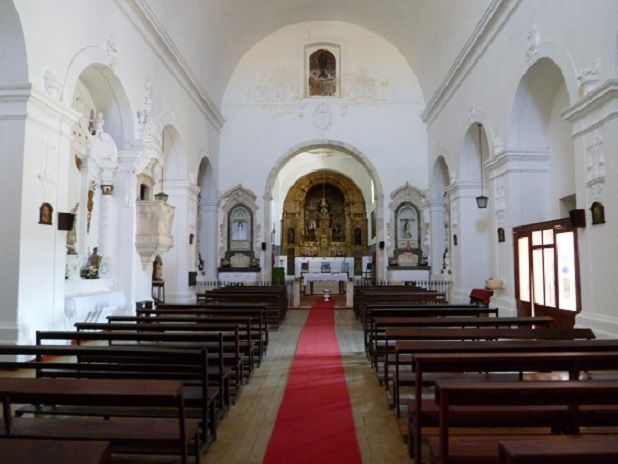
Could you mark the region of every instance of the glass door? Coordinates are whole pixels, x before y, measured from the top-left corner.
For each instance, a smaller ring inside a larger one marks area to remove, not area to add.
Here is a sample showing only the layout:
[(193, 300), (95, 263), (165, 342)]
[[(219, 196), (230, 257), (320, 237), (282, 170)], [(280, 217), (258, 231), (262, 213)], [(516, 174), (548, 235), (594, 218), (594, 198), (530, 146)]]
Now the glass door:
[(518, 314), (524, 316), (547, 315), (555, 318), (554, 326), (573, 327), (576, 313), (580, 310), (579, 279), (576, 228), (571, 227), (568, 219), (516, 227), (514, 230), (516, 295)]

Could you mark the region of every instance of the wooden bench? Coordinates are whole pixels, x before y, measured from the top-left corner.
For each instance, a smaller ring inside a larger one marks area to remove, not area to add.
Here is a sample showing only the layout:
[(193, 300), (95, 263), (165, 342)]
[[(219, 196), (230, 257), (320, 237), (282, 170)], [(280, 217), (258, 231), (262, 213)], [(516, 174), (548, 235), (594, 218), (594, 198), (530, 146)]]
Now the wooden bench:
[[(439, 354), (454, 353), (480, 353), (519, 352), (523, 353), (530, 352), (587, 352), (618, 351), (618, 340), (520, 340), (482, 341), (397, 341), (395, 347), (395, 360), (394, 364), (395, 374), (393, 378), (393, 403), (399, 412), (401, 405), (401, 387), (405, 386), (414, 387), (416, 378), (412, 361), (412, 355), (431, 353)], [(423, 386), (433, 386), (433, 380), (424, 376)], [(404, 366), (410, 367), (409, 373), (402, 372)]]
[(386, 328), (421, 328), (428, 327), (485, 328), (503, 328), (544, 327), (549, 327), (553, 321), (552, 317), (545, 316), (539, 317), (494, 317), (490, 318), (474, 316), (453, 316), (447, 313), (446, 315), (424, 316), (411, 317), (405, 315), (386, 317), (376, 317), (372, 319), (369, 340), (372, 362), (377, 371), (377, 364), (375, 355), (377, 346), (380, 341), (384, 342), (384, 333)]
[[(0, 463), (7, 464), (25, 463), (32, 464), (40, 463), (51, 464), (111, 464), (110, 443), (105, 441), (80, 441), (58, 440), (38, 440), (3, 438), (0, 441)], [(89, 450), (86, 454), (83, 449)]]
[[(182, 385), (181, 381), (161, 380), (58, 379), (22, 378), (6, 378), (0, 378), (0, 397), (3, 401), (3, 434), (11, 438), (66, 440), (96, 440), (109, 441), (112, 453), (161, 454), (178, 454), (182, 463), (187, 463), (188, 449), (192, 447), (197, 463), (201, 462), (199, 441), (200, 427), (199, 420), (185, 419)], [(175, 419), (157, 418), (118, 418), (104, 419), (99, 417), (61, 418), (11, 417), (11, 405), (24, 403), (35, 404), (66, 404), (99, 406), (164, 407), (176, 407), (178, 412)]]
[(224, 333), (229, 333), (230, 337), (224, 337), (224, 364), (234, 370), (239, 384), (245, 384), (253, 369), (255, 357), (258, 349), (258, 344), (252, 340), (252, 333), (249, 323), (245, 320), (243, 326), (233, 322), (220, 322), (209, 320), (204, 320), (200, 323), (192, 323), (188, 324), (172, 322), (165, 323), (160, 321), (155, 324), (149, 322), (145, 323), (120, 322), (116, 323), (79, 323), (73, 324), (78, 331), (89, 331), (126, 332), (135, 331), (141, 333)]
[[(499, 463), (499, 442), (505, 443), (515, 438), (519, 440), (535, 439), (534, 430), (530, 428), (530, 435), (525, 435), (530, 425), (523, 414), (520, 419), (520, 429), (516, 432), (524, 436), (518, 436), (510, 429), (499, 435), (486, 434), (480, 435), (450, 435), (450, 419), (455, 408), (464, 406), (481, 407), (492, 406), (505, 407), (514, 406), (522, 408), (530, 406), (559, 406), (564, 408), (564, 414), (560, 420), (566, 421), (568, 433), (578, 434), (582, 421), (582, 407), (588, 405), (598, 407), (611, 406), (615, 408), (618, 404), (618, 381), (546, 381), (524, 382), (483, 382), (463, 380), (441, 380), (436, 382), (436, 402), (439, 406), (439, 435), (426, 437), (433, 462), (444, 464), (465, 463)], [(618, 426), (618, 414), (614, 414), (611, 426)]]
[(381, 305), (376, 307), (370, 306), (368, 309), (366, 323), (363, 327), (366, 347), (370, 346), (369, 339), (373, 331), (373, 324), (376, 318), (386, 318), (435, 317), (443, 317), (447, 316), (452, 317), (458, 316), (463, 317), (498, 317), (498, 308), (489, 308), (466, 305), (409, 305), (393, 307), (382, 307)]
[(268, 309), (266, 305), (238, 303), (240, 304), (225, 304), (221, 305), (210, 304), (166, 305), (156, 309), (140, 308), (136, 309), (136, 317), (143, 317), (187, 316), (199, 317), (222, 317), (233, 316), (257, 318), (263, 322), (263, 350), (265, 354), (268, 346), (269, 338)]
[(613, 434), (605, 435), (577, 435), (545, 436), (541, 438), (531, 438), (524, 440), (516, 438), (499, 442), (499, 452), (500, 464), (614, 464), (618, 462), (618, 434)]
[[(428, 439), (432, 437), (422, 432), (423, 428), (438, 423), (440, 427), (440, 434), (444, 433), (441, 415), (435, 422), (435, 410), (431, 411), (426, 410), (428, 404), (422, 400), (423, 376), (428, 373), (447, 373), (451, 374), (474, 373), (522, 372), (526, 371), (541, 372), (567, 372), (571, 380), (579, 380), (581, 372), (595, 370), (605, 371), (618, 369), (618, 351), (611, 352), (491, 353), (449, 353), (439, 354), (433, 353), (413, 355), (416, 375), (415, 396), (409, 416), (410, 436), (410, 445), (416, 462), (421, 462), (421, 435)], [(552, 407), (545, 410), (539, 406), (555, 405), (551, 402), (523, 403), (518, 407), (517, 398), (513, 395), (510, 405), (516, 407), (508, 411), (504, 404), (492, 403), (482, 395), (468, 405), (484, 407), (458, 411), (458, 415), (451, 418), (449, 426), (485, 426), (494, 427), (499, 425), (513, 427), (518, 425), (556, 427), (557, 422), (565, 413)], [(604, 410), (595, 409), (584, 414), (581, 410), (579, 420), (587, 425), (599, 425), (618, 420), (618, 409)], [(525, 387), (534, 385), (537, 381), (514, 382)], [(513, 382), (497, 382), (483, 381), (484, 385), (509, 384)], [(560, 431), (570, 431), (567, 424), (560, 427)], [(498, 408), (488, 410), (487, 406), (498, 406)], [(534, 406), (534, 408), (520, 407), (524, 405)], [(436, 385), (443, 380), (437, 379)], [(443, 407), (436, 401), (438, 408)], [(469, 384), (475, 381), (466, 380)], [(457, 381), (462, 381), (459, 375)]]
[(205, 348), (208, 350), (208, 362), (209, 366), (208, 375), (209, 385), (216, 386), (219, 390), (219, 406), (222, 411), (232, 405), (232, 379), (238, 382), (238, 376), (234, 374), (230, 368), (225, 366), (224, 334), (220, 333), (189, 333), (131, 332), (45, 331), (36, 331), (36, 345), (42, 345), (50, 341), (61, 341), (79, 344), (97, 342), (106, 342), (110, 345), (117, 346), (138, 346), (151, 349), (170, 349), (201, 350)]
[(107, 321), (111, 323), (164, 324), (175, 323), (190, 324), (213, 323), (227, 323), (238, 324), (246, 327), (246, 332), (247, 336), (245, 338), (256, 344), (253, 357), (254, 364), (259, 365), (266, 349), (265, 343), (266, 337), (265, 327), (261, 316), (226, 315), (210, 314), (204, 314), (196, 316), (191, 314), (185, 315), (155, 315), (147, 316), (108, 316)]
[[(208, 447), (215, 438), (219, 412), (218, 408), (219, 390), (208, 386), (208, 362), (206, 349), (197, 350), (149, 349), (137, 346), (128, 347), (95, 345), (91, 346), (61, 345), (0, 345), (0, 356), (14, 358), (18, 357), (33, 358), (27, 361), (0, 361), (0, 370), (31, 370), (37, 378), (64, 378), (181, 380), (184, 386), (185, 410), (188, 417), (200, 419), (202, 428), (201, 442), (204, 447)], [(123, 417), (175, 417), (177, 413), (173, 408), (134, 409), (125, 407), (120, 408), (68, 406), (61, 408), (54, 406), (24, 406), (16, 411), (17, 416), (25, 414), (98, 415), (106, 417), (118, 416)], [(52, 357), (60, 359), (50, 362), (44, 360)]]
[[(441, 341), (454, 340), (481, 340), (485, 341), (505, 339), (537, 339), (544, 340), (595, 339), (592, 329), (577, 328), (573, 329), (557, 328), (460, 328), (407, 328), (395, 327), (385, 329), (384, 336), (384, 343), (382, 347), (384, 364), (384, 386), (388, 391), (389, 385), (389, 354), (395, 351), (395, 342), (399, 340), (437, 340)], [(375, 351), (380, 352), (379, 345)]]

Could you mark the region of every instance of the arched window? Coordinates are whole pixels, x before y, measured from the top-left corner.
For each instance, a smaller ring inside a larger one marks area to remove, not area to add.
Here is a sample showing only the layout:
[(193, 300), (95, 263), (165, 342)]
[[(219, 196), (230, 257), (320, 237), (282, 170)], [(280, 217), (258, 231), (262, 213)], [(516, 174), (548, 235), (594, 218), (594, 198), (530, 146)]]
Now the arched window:
[(335, 56), (329, 51), (324, 49), (320, 49), (309, 55), (309, 76), (308, 83), (310, 96), (335, 96), (337, 92), (337, 65)]

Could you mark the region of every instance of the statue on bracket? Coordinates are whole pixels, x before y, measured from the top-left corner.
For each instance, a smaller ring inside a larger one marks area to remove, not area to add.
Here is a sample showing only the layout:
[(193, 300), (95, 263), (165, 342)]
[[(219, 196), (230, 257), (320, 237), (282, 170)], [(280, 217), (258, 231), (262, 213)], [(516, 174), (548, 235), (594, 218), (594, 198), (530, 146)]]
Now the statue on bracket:
[(67, 241), (66, 245), (67, 249), (67, 255), (77, 255), (76, 242), (77, 242), (76, 229), (77, 224), (78, 220), (77, 215), (77, 211), (80, 203), (76, 203), (74, 207), (71, 209), (70, 213), (74, 215), (74, 219), (72, 227), (67, 234)]

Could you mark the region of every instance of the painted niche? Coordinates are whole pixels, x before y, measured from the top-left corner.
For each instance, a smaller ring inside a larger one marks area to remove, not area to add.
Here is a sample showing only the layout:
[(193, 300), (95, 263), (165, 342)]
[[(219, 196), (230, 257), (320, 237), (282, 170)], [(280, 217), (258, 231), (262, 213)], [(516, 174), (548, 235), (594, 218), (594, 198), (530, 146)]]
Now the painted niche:
[(309, 76), (308, 83), (310, 96), (335, 96), (337, 92), (337, 65), (335, 55), (326, 49), (320, 49), (309, 55)]

